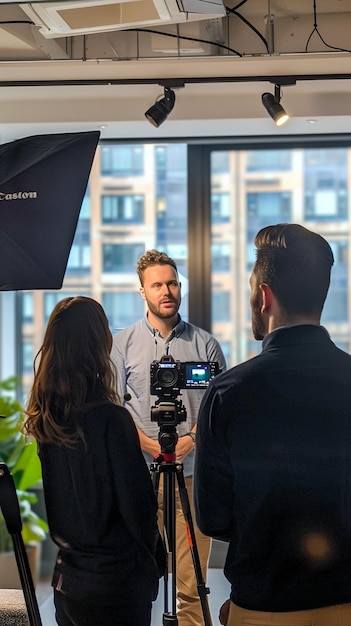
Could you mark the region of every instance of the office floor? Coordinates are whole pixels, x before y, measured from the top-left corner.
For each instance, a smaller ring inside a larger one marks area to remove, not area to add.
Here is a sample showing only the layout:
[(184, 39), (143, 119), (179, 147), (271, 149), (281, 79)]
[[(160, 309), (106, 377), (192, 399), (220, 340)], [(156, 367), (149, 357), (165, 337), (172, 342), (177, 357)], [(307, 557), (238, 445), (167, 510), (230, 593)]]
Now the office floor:
[[(224, 577), (222, 568), (209, 567), (207, 584), (210, 590), (208, 597), (209, 605), (213, 626), (219, 625), (218, 616), (219, 608), (229, 595), (229, 585)], [(54, 614), (54, 608), (52, 598), (52, 589), (50, 585), (50, 579), (49, 577), (37, 583), (36, 594), (40, 610), (43, 626), (57, 626)], [(151, 626), (162, 626), (164, 609), (164, 592), (163, 581), (161, 581), (159, 594), (157, 599), (153, 605)]]

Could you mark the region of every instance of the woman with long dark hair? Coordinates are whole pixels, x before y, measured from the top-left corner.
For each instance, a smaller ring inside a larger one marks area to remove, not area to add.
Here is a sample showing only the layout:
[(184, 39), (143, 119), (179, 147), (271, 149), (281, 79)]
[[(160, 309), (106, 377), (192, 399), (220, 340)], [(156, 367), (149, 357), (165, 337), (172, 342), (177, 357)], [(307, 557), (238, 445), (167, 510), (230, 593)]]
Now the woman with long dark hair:
[(106, 316), (100, 304), (93, 299), (82, 296), (60, 300), (51, 314), (42, 346), (35, 360), (35, 376), (26, 412), (25, 432), (37, 440), (42, 467), (44, 493), (49, 527), (52, 538), (59, 548), (52, 581), (57, 623), (61, 626), (150, 626), (152, 602), (157, 595), (159, 574), (155, 556), (159, 536), (157, 522), (157, 503), (149, 472), (141, 451), (137, 432), (130, 414), (120, 405), (116, 390), (114, 371), (110, 358), (112, 339)]

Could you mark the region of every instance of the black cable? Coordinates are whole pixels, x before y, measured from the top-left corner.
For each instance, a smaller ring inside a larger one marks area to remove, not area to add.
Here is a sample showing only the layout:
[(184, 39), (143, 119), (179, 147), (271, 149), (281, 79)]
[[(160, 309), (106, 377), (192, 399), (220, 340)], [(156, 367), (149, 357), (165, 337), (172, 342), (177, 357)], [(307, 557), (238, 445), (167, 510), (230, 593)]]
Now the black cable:
[[(237, 12), (236, 8), (230, 8), (225, 6), (227, 12), (231, 14), (235, 15), (243, 21), (250, 29), (254, 31), (257, 36), (261, 39), (265, 46), (268, 53), (269, 53), (269, 49), (267, 40), (265, 38), (248, 20), (239, 13)], [(243, 0), (238, 6), (237, 4), (238, 7), (245, 3), (248, 0)]]
[(223, 44), (222, 44), (208, 40), (180, 35), (178, 34), (165, 33), (160, 31), (156, 31), (151, 29), (146, 29), (127, 29), (128, 32), (147, 32), (153, 34), (161, 35), (175, 38), (204, 43), (217, 46), (235, 54), (240, 57), (244, 56), (239, 52)]
[(329, 48), (333, 50), (344, 52), (351, 52), (351, 50), (333, 46), (327, 43), (326, 42), (319, 31), (317, 21), (317, 15), (316, 0), (313, 0), (314, 23), (314, 27), (307, 40), (305, 48), (305, 53), (307, 52), (309, 43), (314, 33), (316, 33), (324, 45)]
[(5, 21), (0, 21), (0, 24), (6, 25), (7, 24), (27, 24), (35, 26), (34, 25), (36, 24), (32, 21), (28, 20), (7, 20)]
[(243, 5), (247, 3), (248, 0), (242, 0), (241, 2), (234, 7), (233, 6), (233, 10), (235, 10), (235, 11)]

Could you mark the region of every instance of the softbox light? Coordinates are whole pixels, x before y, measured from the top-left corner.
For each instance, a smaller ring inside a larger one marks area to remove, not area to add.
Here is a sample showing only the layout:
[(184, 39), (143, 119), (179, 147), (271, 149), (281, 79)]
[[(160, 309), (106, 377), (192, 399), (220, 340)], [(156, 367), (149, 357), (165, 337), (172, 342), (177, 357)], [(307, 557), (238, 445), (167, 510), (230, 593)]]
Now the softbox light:
[(99, 131), (32, 136), (9, 143), (0, 145), (0, 290), (9, 290), (60, 289), (62, 284), (93, 160), (100, 135)]

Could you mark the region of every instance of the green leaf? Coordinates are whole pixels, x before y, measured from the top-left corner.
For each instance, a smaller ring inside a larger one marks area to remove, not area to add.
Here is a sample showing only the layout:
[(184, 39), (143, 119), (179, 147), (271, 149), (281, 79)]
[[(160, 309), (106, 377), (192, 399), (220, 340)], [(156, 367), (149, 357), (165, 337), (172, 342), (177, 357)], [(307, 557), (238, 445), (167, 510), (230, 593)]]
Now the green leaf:
[(33, 439), (30, 443), (26, 443), (22, 450), (20, 455), (17, 460), (16, 465), (13, 472), (13, 476), (17, 489), (24, 490), (35, 486), (41, 481), (42, 473), (40, 460), (37, 453), (37, 444)]
[[(0, 461), (6, 464), (13, 478), (19, 505), (22, 524), (22, 535), (24, 543), (36, 542), (45, 539), (48, 528), (47, 524), (33, 510), (31, 506), (37, 502), (37, 493), (28, 490), (39, 485), (42, 477), (40, 460), (37, 453), (37, 443), (33, 440), (28, 440), (21, 431), (24, 415), (24, 411), (20, 404), (13, 396), (19, 381), (17, 377), (12, 377), (0, 382), (0, 415), (6, 415), (5, 419), (0, 419)], [(3, 516), (0, 509), (0, 552), (12, 549), (12, 539), (7, 530)]]

